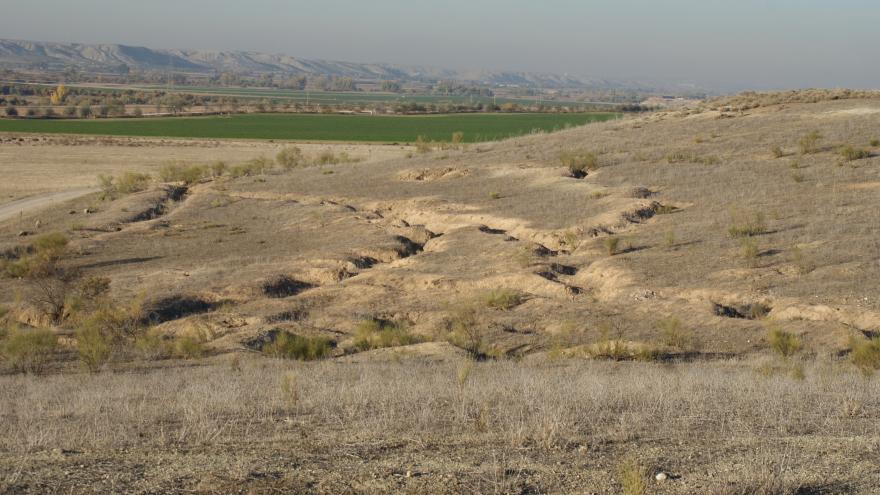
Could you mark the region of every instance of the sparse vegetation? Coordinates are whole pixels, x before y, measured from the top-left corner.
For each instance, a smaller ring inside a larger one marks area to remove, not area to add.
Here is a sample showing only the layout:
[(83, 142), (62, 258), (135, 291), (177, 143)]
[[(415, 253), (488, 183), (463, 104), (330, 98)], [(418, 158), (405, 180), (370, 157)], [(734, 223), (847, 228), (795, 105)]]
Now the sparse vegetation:
[(851, 353), (850, 357), (853, 364), (867, 374), (880, 369), (880, 337), (875, 337), (870, 339), (851, 339), (850, 343)]
[(687, 163), (693, 163), (707, 165), (716, 165), (721, 163), (720, 159), (714, 156), (700, 156), (690, 152), (675, 151), (677, 152), (671, 152), (666, 155), (666, 160), (668, 164)]
[(58, 348), (58, 339), (52, 331), (47, 329), (21, 329), (13, 327), (0, 342), (0, 356), (5, 364), (15, 371), (31, 373), (41, 373), (54, 355)]
[(600, 166), (598, 156), (592, 152), (580, 150), (581, 151), (566, 151), (560, 155), (560, 160), (567, 169), (571, 177), (576, 178), (582, 178), (586, 176), (588, 172), (597, 170)]
[(751, 238), (746, 237), (740, 239), (741, 256), (749, 266), (754, 266), (757, 262), (760, 252), (757, 241)]
[(624, 495), (646, 495), (648, 491), (648, 478), (649, 474), (648, 469), (636, 459), (630, 458), (623, 461), (619, 464), (617, 469), (619, 482), (621, 486), (621, 493)]
[(301, 149), (295, 146), (288, 146), (279, 151), (276, 156), (276, 163), (284, 169), (289, 170), (302, 165), (304, 161), (304, 158)]
[(870, 151), (861, 148), (857, 148), (851, 145), (847, 145), (838, 149), (838, 154), (846, 161), (853, 161), (862, 159), (870, 157), (871, 155)]
[(797, 353), (802, 348), (802, 342), (795, 334), (785, 331), (776, 324), (769, 324), (767, 338), (771, 349), (782, 357), (787, 359)]
[(694, 346), (694, 335), (692, 331), (685, 329), (680, 319), (673, 316), (659, 320), (658, 325), (661, 334), (663, 344), (669, 347), (676, 348), (683, 351), (691, 351)]
[(491, 290), (485, 293), (482, 297), (482, 302), (487, 308), (499, 310), (508, 310), (523, 303), (525, 299), (522, 293), (513, 289), (501, 288)]
[(606, 252), (607, 256), (613, 256), (619, 253), (620, 245), (620, 237), (610, 236), (604, 238), (602, 242)]
[(486, 357), (485, 337), (486, 329), (480, 321), (479, 312), (478, 308), (474, 304), (461, 303), (451, 307), (449, 319), (449, 332), (447, 339), (450, 343), (466, 351), (471, 358), (475, 360), (480, 360)]
[(289, 359), (307, 361), (322, 359), (330, 356), (333, 347), (333, 343), (330, 339), (322, 337), (311, 337), (295, 335), (285, 331), (277, 331), (272, 340), (263, 344), (260, 350), (265, 354), (274, 358)]
[(144, 174), (132, 172), (124, 172), (121, 176), (116, 177), (105, 175), (99, 175), (98, 179), (101, 190), (101, 199), (115, 199), (119, 196), (129, 194), (146, 190), (149, 186), (151, 178), (148, 174)]
[(159, 177), (162, 182), (171, 183), (182, 183), (186, 185), (190, 185), (199, 181), (205, 177), (207, 171), (205, 167), (201, 165), (189, 165), (181, 163), (167, 163), (159, 170)]
[(816, 269), (816, 264), (812, 256), (808, 255), (804, 250), (796, 246), (792, 250), (792, 260), (796, 268), (799, 275), (807, 275)]
[(823, 137), (818, 131), (814, 130), (801, 137), (798, 143), (801, 154), (812, 154), (819, 151), (819, 143)]
[(423, 339), (409, 332), (405, 324), (394, 322), (389, 322), (373, 318), (362, 321), (355, 330), (354, 347), (361, 351), (365, 351), (373, 349), (403, 346), (410, 345), (421, 342)]
[(786, 156), (786, 155), (785, 151), (778, 145), (771, 148), (771, 152), (774, 158), (781, 158)]
[(84, 366), (91, 372), (99, 372), (111, 356), (111, 343), (109, 337), (103, 333), (101, 329), (94, 323), (82, 326), (75, 334), (76, 348), (79, 359)]
[(733, 223), (728, 229), (728, 233), (731, 237), (736, 238), (756, 236), (766, 233), (767, 229), (764, 213), (759, 211), (741, 211), (734, 209), (730, 211)]

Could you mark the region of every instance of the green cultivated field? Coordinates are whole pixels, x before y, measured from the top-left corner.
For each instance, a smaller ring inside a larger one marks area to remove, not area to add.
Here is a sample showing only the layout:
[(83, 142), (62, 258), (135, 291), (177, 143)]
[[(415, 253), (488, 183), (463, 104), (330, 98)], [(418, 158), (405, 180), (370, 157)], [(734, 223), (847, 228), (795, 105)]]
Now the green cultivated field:
[(147, 91), (168, 91), (186, 94), (208, 94), (253, 99), (265, 99), (277, 103), (287, 101), (301, 103), (340, 105), (344, 104), (353, 105), (418, 103), (423, 104), (473, 104), (477, 103), (502, 105), (506, 103), (513, 103), (525, 106), (540, 104), (546, 107), (563, 107), (580, 108), (599, 105), (612, 106), (616, 103), (565, 100), (539, 99), (525, 97), (521, 98), (449, 95), (401, 94), (378, 92), (347, 92), (291, 90), (268, 88), (244, 88), (177, 86), (169, 88), (162, 86), (132, 86), (128, 89)]
[(45, 133), (157, 137), (298, 140), (321, 141), (413, 142), (421, 135), (430, 140), (449, 140), (453, 132), (463, 132), (465, 142), (491, 141), (530, 133), (534, 131), (550, 131), (618, 118), (616, 113), (576, 113), (572, 114), (462, 114), (431, 116), (367, 116), (283, 114), (257, 114), (205, 117), (76, 120), (0, 119), (0, 132)]

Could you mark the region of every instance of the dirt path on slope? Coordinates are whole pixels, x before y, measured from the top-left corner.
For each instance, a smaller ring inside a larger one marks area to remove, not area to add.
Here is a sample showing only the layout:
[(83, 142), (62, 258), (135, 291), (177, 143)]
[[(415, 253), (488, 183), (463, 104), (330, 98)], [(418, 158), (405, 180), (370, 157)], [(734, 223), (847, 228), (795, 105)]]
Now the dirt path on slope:
[(71, 200), (98, 191), (98, 188), (78, 188), (63, 191), (37, 195), (17, 200), (4, 204), (0, 204), (0, 222), (6, 221), (26, 212)]

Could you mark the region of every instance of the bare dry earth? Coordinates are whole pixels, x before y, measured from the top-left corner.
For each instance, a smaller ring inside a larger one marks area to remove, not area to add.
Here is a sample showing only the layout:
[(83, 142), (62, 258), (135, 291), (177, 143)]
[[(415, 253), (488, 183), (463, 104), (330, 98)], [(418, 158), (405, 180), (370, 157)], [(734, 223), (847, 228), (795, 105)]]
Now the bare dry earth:
[[(217, 160), (235, 163), (263, 156), (271, 158), (288, 143), (256, 141), (230, 141), (42, 135), (0, 133), (0, 178), (0, 204), (32, 195), (63, 191), (68, 189), (95, 187), (98, 174), (117, 175), (127, 171), (156, 174), (161, 167), (170, 162), (207, 163)], [(365, 144), (295, 143), (307, 155), (316, 155), (324, 151), (345, 152), (354, 157), (365, 160), (383, 160), (401, 156), (410, 151), (408, 146), (373, 145)]]
[[(576, 467), (584, 479), (563, 483), (554, 465), (568, 465), (599, 437), (577, 426), (596, 420), (585, 408), (562, 427), (585, 440), (511, 447), (509, 431), (489, 428), (491, 438), (458, 441), (456, 428), (416, 423), (395, 431), (392, 420), (367, 427), (318, 405), (290, 421), (317, 429), (323, 440), (295, 449), (288, 434), (280, 444), (263, 437), (268, 420), (232, 429), (237, 434), (208, 439), (203, 448), (183, 439), (165, 471), (139, 476), (167, 480), (159, 488), (118, 480), (133, 491), (192, 490), (209, 493), (247, 485), (268, 491), (279, 486), (316, 492), (461, 491), (609, 493), (619, 489), (611, 461), (647, 451), (651, 460), (676, 458), (681, 480), (653, 486), (657, 493), (754, 493), (755, 456), (764, 452), (778, 473), (766, 479), (796, 479), (773, 493), (874, 493), (880, 483), (862, 464), (877, 453), (876, 395), (859, 395), (853, 413), (831, 394), (863, 394), (878, 382), (854, 376), (842, 361), (851, 339), (874, 336), (880, 327), (880, 240), (876, 210), (880, 177), (878, 150), (867, 143), (880, 137), (880, 100), (856, 99), (766, 106), (737, 112), (710, 110), (663, 113), (557, 133), (385, 161), (304, 168), (290, 173), (199, 183), (178, 198), (170, 186), (99, 204), (91, 197), (30, 216), (25, 225), (41, 220), (38, 232), (69, 231), (74, 238), (75, 263), (91, 275), (110, 277), (115, 296), (125, 298), (141, 293), (171, 306), (159, 312), (160, 327), (174, 334), (195, 326), (211, 329), (210, 347), (218, 354), (243, 350), (245, 343), (274, 329), (331, 337), (345, 348), (356, 325), (368, 317), (406, 322), (414, 332), (441, 340), (448, 330), (450, 309), (500, 287), (525, 293), (525, 302), (507, 311), (485, 309), (480, 315), (495, 355), (522, 356), (562, 395), (564, 377), (588, 372), (576, 367), (556, 376), (543, 357), (550, 348), (574, 349), (595, 343), (603, 326), (622, 340), (658, 348), (668, 359), (747, 359), (732, 365), (736, 380), (712, 367), (705, 400), (725, 406), (735, 385), (762, 379), (749, 363), (767, 354), (766, 325), (771, 321), (800, 336), (811, 359), (829, 362), (833, 373), (810, 371), (805, 383), (782, 376), (734, 412), (723, 407), (694, 413), (708, 423), (632, 438), (618, 438)], [(368, 363), (401, 359), (400, 352), (383, 350), (346, 357), (344, 362), (295, 369), (313, 380), (331, 366), (353, 366), (371, 378), (350, 385), (404, 387), (432, 376), (373, 370)], [(6, 446), (6, 459), (25, 459), (15, 485), (36, 491), (73, 460), (50, 460), (45, 441), (30, 448)], [(143, 457), (167, 447), (136, 446), (89, 447), (87, 473), (102, 473), (102, 466), (157, 466)], [(405, 476), (407, 459), (424, 456), (439, 448), (444, 459), (480, 466), (473, 471), (441, 461), (433, 469), (465, 484), (388, 484)], [(759, 255), (744, 260), (740, 241), (727, 233), (739, 216), (763, 215), (766, 231), (754, 237)], [(677, 316), (696, 337), (695, 353), (665, 346), (656, 322), (664, 316)], [(583, 179), (569, 178), (559, 163), (560, 152), (579, 149), (597, 152), (602, 167)], [(244, 445), (254, 451), (247, 472), (229, 484), (210, 480), (227, 472), (229, 458), (212, 467), (222, 451)], [(372, 399), (366, 391), (351, 399), (339, 391), (340, 404), (368, 403), (381, 409), (360, 410), (363, 414), (418, 406), (423, 397)], [(636, 387), (640, 398), (675, 386), (662, 381), (645, 388), (634, 377), (661, 373), (665, 365), (651, 364), (621, 379), (621, 388)], [(423, 344), (405, 352), (453, 363), (463, 358), (446, 344)], [(21, 321), (37, 323), (39, 318), (14, 301), (19, 282), (3, 280), (1, 295)], [(662, 394), (636, 407), (608, 406), (617, 422), (671, 399)], [(301, 292), (278, 298), (265, 283), (280, 276), (301, 282)], [(797, 140), (814, 129), (823, 135), (818, 153), (798, 155)], [(842, 163), (835, 149), (848, 143), (872, 151), (869, 158)], [(771, 397), (800, 391), (768, 417), (755, 397)], [(39, 397), (41, 383), (5, 377), (7, 390), (23, 386)], [(14, 237), (19, 227), (9, 220), (0, 226), (6, 245), (28, 242)], [(372, 468), (388, 455), (396, 467), (373, 473), (353, 468), (359, 461)], [(277, 454), (280, 463), (270, 476), (252, 466)], [(266, 394), (275, 394), (280, 370), (272, 368), (265, 373)], [(186, 368), (150, 371), (145, 380), (188, 374)], [(609, 257), (603, 242), (610, 236), (622, 238), (620, 253)], [(526, 464), (532, 476), (508, 486), (504, 482)], [(210, 415), (216, 401), (178, 409)], [(346, 475), (325, 486), (320, 482), (337, 468)], [(522, 407), (545, 407), (556, 399), (544, 396)], [(98, 484), (71, 483), (72, 490), (99, 491)], [(94, 388), (93, 377), (60, 378)], [(213, 381), (195, 371), (191, 379), (208, 388)], [(745, 490), (734, 491), (721, 475), (746, 484)], [(167, 400), (169, 391), (153, 390), (148, 400)], [(479, 400), (458, 421), (480, 415)], [(840, 417), (854, 414), (865, 422), (840, 424)], [(76, 436), (57, 448), (79, 450)], [(216, 419), (234, 421), (242, 411), (230, 411)], [(318, 480), (297, 486), (312, 469)], [(788, 422), (814, 425), (786, 432)], [(67, 213), (96, 205), (96, 214)], [(834, 451), (824, 464), (819, 445)], [(509, 421), (510, 410), (498, 405), (497, 414)], [(701, 470), (709, 454), (717, 467)], [(43, 414), (32, 429), (54, 420)], [(521, 454), (531, 460), (522, 464), (508, 460)], [(829, 388), (826, 376), (845, 376)], [(280, 462), (292, 450), (302, 459)], [(226, 381), (226, 366), (211, 375)], [(787, 155), (777, 158), (770, 150), (777, 145)], [(455, 376), (454, 364), (437, 373)], [(574, 400), (575, 412), (591, 399)], [(826, 398), (836, 407), (816, 409)], [(135, 393), (120, 385), (123, 398)]]

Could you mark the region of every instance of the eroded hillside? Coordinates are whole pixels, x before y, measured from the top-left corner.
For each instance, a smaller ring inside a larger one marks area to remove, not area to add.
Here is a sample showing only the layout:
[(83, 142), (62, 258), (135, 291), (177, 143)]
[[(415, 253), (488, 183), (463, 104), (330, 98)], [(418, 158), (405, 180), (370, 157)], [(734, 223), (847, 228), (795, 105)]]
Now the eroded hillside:
[[(26, 245), (31, 237), (15, 237), (21, 224), (41, 223), (34, 233), (63, 231), (73, 240), (66, 262), (90, 276), (108, 277), (114, 298), (146, 297), (153, 305), (155, 324), (170, 334), (197, 326), (211, 329), (209, 346), (218, 353), (238, 349), (274, 330), (333, 339), (340, 353), (349, 346), (356, 327), (366, 319), (399, 323), (427, 340), (445, 341), (462, 307), (475, 306), (472, 323), (485, 331), (487, 354), (527, 354), (561, 347), (572, 353), (611, 334), (636, 349), (648, 347), (663, 355), (729, 355), (764, 351), (768, 325), (779, 325), (800, 336), (811, 350), (821, 354), (844, 352), (852, 339), (871, 335), (880, 327), (878, 219), (875, 210), (880, 184), (880, 99), (863, 99), (773, 104), (747, 110), (724, 108), (663, 113), (497, 143), (442, 150), (389, 161), (318, 166), (232, 179), (206, 180), (183, 189), (169, 185), (98, 204), (97, 213), (69, 215), (97, 202), (92, 197), (4, 224), (1, 234), (7, 247)], [(27, 290), (22, 281), (4, 279), (2, 295), (18, 320), (37, 324), (41, 316), (13, 294)], [(695, 337), (686, 350), (663, 339), (660, 327), (672, 317)], [(580, 179), (562, 164), (561, 156), (587, 157), (590, 167)]]

